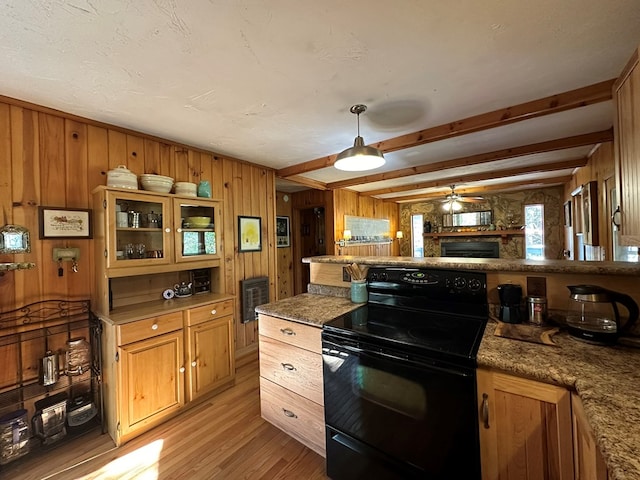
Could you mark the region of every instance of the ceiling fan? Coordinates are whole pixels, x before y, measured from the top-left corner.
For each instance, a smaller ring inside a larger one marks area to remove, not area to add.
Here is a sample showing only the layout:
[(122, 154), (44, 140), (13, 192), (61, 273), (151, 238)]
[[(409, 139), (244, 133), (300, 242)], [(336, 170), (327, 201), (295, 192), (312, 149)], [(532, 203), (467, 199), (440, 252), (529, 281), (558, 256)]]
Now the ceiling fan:
[(443, 208), (446, 211), (450, 212), (458, 211), (462, 209), (461, 203), (478, 203), (484, 201), (484, 197), (479, 197), (463, 196), (455, 192), (455, 185), (450, 185), (451, 193), (447, 195), (442, 202), (444, 203)]

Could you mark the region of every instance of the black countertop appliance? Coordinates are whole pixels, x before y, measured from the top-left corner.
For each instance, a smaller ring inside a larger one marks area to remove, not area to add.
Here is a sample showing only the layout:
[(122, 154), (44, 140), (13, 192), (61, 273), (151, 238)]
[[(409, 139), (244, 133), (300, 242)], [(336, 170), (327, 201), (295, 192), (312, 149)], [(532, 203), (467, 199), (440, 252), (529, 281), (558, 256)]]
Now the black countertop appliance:
[(520, 285), (512, 284), (501, 284), (497, 286), (500, 302), (500, 308), (499, 319), (506, 323), (522, 323), (522, 288)]

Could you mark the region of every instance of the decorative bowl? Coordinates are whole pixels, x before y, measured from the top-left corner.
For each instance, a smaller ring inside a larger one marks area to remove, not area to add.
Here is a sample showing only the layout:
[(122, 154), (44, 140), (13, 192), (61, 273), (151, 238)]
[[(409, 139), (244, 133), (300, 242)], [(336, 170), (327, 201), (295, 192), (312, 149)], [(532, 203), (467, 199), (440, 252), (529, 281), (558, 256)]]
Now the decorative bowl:
[(132, 189), (137, 191), (138, 187), (138, 179), (135, 173), (132, 172), (123, 165), (119, 165), (119, 166), (107, 172), (107, 186), (111, 187)]
[(158, 193), (169, 193), (173, 185), (173, 179), (170, 177), (161, 176), (161, 175), (144, 174), (140, 176), (140, 182), (144, 190), (150, 191)]
[(187, 182), (176, 182), (174, 186), (175, 188), (175, 194), (179, 195), (188, 196), (193, 196), (193, 197), (197, 196), (197, 186), (195, 183)]
[(184, 220), (189, 226), (191, 228), (206, 228), (210, 226), (211, 222), (211, 217), (203, 217), (198, 216), (194, 217), (188, 217)]

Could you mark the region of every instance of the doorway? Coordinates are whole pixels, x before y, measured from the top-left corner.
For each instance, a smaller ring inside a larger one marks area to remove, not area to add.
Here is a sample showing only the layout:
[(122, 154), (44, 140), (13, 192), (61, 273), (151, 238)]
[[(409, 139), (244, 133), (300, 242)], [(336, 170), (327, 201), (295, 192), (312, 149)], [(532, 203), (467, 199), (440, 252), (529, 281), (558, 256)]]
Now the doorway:
[[(299, 249), (296, 258), (299, 259), (313, 256), (326, 255), (326, 238), (325, 207), (315, 207), (299, 210)], [(309, 264), (302, 264), (300, 279), (295, 281), (296, 290), (295, 295), (307, 292), (307, 287), (310, 281), (310, 271)]]

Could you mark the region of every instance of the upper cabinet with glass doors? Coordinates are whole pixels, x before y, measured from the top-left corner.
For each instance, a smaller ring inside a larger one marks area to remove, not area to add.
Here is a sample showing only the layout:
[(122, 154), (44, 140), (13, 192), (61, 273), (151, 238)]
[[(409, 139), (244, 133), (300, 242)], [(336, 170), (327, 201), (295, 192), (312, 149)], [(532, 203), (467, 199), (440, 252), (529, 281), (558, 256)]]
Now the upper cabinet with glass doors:
[(97, 254), (104, 257), (108, 277), (134, 275), (164, 271), (179, 270), (193, 268), (187, 262), (197, 262), (199, 268), (218, 266), (220, 261), (220, 239), (216, 229), (222, 226), (220, 202), (215, 200), (104, 187), (98, 187), (94, 192), (95, 237), (97, 241)]
[(187, 262), (215, 258), (219, 258), (218, 239), (216, 232), (216, 227), (221, 227), (220, 206), (218, 202), (210, 200), (175, 197), (173, 201), (173, 208), (174, 222), (176, 226), (175, 247), (175, 262)]

